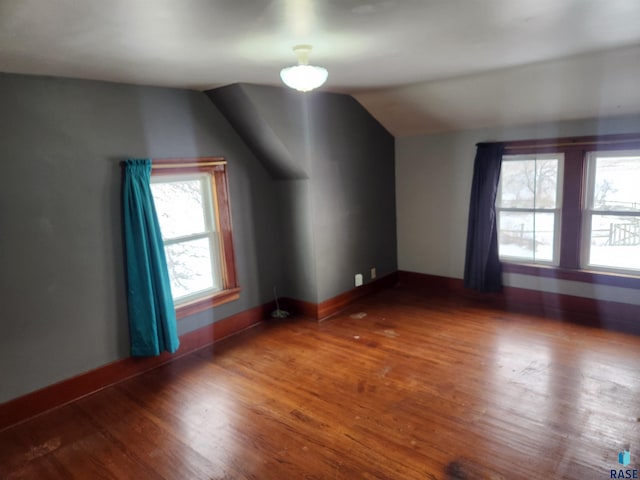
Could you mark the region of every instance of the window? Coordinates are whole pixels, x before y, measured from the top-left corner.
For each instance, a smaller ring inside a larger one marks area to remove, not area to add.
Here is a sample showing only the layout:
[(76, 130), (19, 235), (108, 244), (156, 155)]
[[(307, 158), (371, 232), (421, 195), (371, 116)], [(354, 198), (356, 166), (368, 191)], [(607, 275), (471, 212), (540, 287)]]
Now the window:
[(506, 143), (496, 201), (499, 252), (504, 272), (520, 273), (611, 285), (640, 288), (640, 175), (640, 135), (633, 134), (510, 142)]
[(640, 150), (615, 152), (590, 152), (587, 157), (586, 203), (584, 224), (583, 255), (582, 266), (598, 269), (640, 271)]
[(225, 159), (207, 157), (194, 159), (153, 159), (152, 164), (151, 188), (163, 238), (174, 303), (179, 318), (239, 298), (239, 290), (236, 280)]
[(557, 265), (559, 249), (559, 231), (563, 154), (541, 154), (539, 155), (505, 155), (503, 159), (496, 203), (499, 252), (500, 258), (537, 263), (544, 263)]

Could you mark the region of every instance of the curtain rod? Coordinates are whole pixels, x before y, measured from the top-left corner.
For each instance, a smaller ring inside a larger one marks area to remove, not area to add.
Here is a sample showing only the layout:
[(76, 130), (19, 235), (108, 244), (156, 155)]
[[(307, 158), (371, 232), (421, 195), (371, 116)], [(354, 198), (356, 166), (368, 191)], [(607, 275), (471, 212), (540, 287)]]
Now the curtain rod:
[(638, 143), (638, 139), (627, 139), (621, 140), (598, 141), (570, 142), (556, 142), (554, 143), (518, 145), (505, 145), (505, 149), (518, 149), (541, 148), (561, 147), (580, 146), (590, 146), (607, 145), (631, 143)]
[(225, 161), (216, 161), (214, 162), (204, 162), (182, 163), (164, 163), (152, 164), (152, 169), (173, 168), (198, 167), (203, 167), (224, 165), (228, 163)]

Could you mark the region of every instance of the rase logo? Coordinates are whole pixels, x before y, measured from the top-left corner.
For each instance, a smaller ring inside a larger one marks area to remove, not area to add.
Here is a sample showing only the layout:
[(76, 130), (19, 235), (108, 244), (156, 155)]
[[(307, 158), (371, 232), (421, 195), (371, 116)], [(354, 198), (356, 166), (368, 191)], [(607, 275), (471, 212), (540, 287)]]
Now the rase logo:
[[(637, 469), (610, 469), (610, 479), (637, 479), (639, 478)], [(628, 466), (630, 463), (630, 450), (624, 450), (618, 453), (618, 463), (623, 466)]]

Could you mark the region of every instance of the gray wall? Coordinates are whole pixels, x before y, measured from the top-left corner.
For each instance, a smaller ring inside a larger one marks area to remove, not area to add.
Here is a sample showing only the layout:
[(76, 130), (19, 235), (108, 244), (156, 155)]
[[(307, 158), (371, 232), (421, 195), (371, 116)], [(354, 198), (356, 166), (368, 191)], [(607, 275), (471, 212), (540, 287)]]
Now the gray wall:
[[(264, 165), (274, 178), (281, 179), (308, 179), (308, 157), (291, 151), (292, 143), (284, 144), (282, 138), (298, 138), (303, 141), (302, 135), (298, 135), (300, 126), (294, 122), (299, 121), (300, 115), (285, 116), (277, 115), (284, 107), (290, 105), (283, 101), (288, 97), (279, 90), (275, 90), (275, 94), (268, 96), (259, 96), (255, 100), (250, 94), (255, 88), (239, 84), (234, 84), (207, 91), (206, 93)], [(275, 108), (264, 108), (256, 100), (275, 100)], [(286, 130), (282, 136), (282, 127)], [(282, 125), (283, 118), (287, 123)]]
[(180, 157), (223, 155), (228, 159), (236, 260), (242, 292), (239, 300), (179, 321), (181, 334), (270, 300), (273, 285), (282, 283), (281, 270), (282, 257), (278, 207), (277, 185), (208, 98), (200, 92), (75, 80), (0, 74), (0, 159), (3, 168), (0, 177), (0, 360), (0, 403), (129, 355), (120, 212), (120, 161), (128, 157)]
[[(407, 137), (396, 139), (396, 170), (398, 253), (398, 269), (454, 278), (463, 278), (469, 202), (476, 142), (480, 142), (640, 132), (640, 115), (612, 118), (550, 123), (513, 127), (473, 130), (442, 134)], [(640, 299), (636, 290), (506, 273), (504, 280), (505, 285), (629, 303), (640, 304)]]
[(378, 277), (397, 271), (396, 240), (394, 138), (358, 103), (351, 96), (322, 93), (313, 97), (308, 109), (314, 116), (311, 138), (311, 152), (312, 216), (314, 220), (315, 257), (317, 266), (318, 300), (320, 302), (354, 288), (354, 277), (357, 272), (363, 274), (365, 283), (371, 281), (370, 269), (375, 266)]
[[(225, 111), (238, 131), (255, 149), (256, 155), (277, 172), (295, 172), (291, 179), (278, 181), (285, 257), (285, 284), (280, 292), (285, 296), (317, 303), (354, 288), (354, 274), (363, 273), (365, 282), (371, 281), (370, 269), (375, 266), (379, 277), (396, 271), (395, 194), (394, 169), (394, 139), (363, 107), (350, 96), (325, 92), (302, 94), (286, 88), (239, 84), (208, 92), (211, 99)], [(243, 105), (248, 101), (252, 108), (238, 109), (233, 107), (240, 99)], [(280, 145), (286, 149), (281, 158), (275, 158), (273, 153), (280, 150)], [(260, 117), (247, 119), (248, 115)]]

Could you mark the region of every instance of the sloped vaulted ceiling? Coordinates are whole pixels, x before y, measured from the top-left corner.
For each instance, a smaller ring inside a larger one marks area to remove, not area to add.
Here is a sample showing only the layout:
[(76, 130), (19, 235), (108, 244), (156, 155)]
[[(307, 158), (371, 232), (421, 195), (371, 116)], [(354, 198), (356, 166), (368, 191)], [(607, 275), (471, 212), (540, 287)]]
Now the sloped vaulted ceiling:
[(640, 112), (640, 98), (635, 84), (640, 76), (640, 1), (632, 0), (272, 0), (257, 2), (230, 0), (86, 0), (82, 2), (38, 0), (3, 0), (0, 4), (0, 70), (4, 72), (61, 76), (204, 90), (236, 82), (279, 86), (278, 70), (295, 62), (292, 47), (303, 42), (313, 44), (311, 60), (329, 69), (329, 79), (324, 90), (352, 94), (396, 136), (505, 124), (613, 115)]

